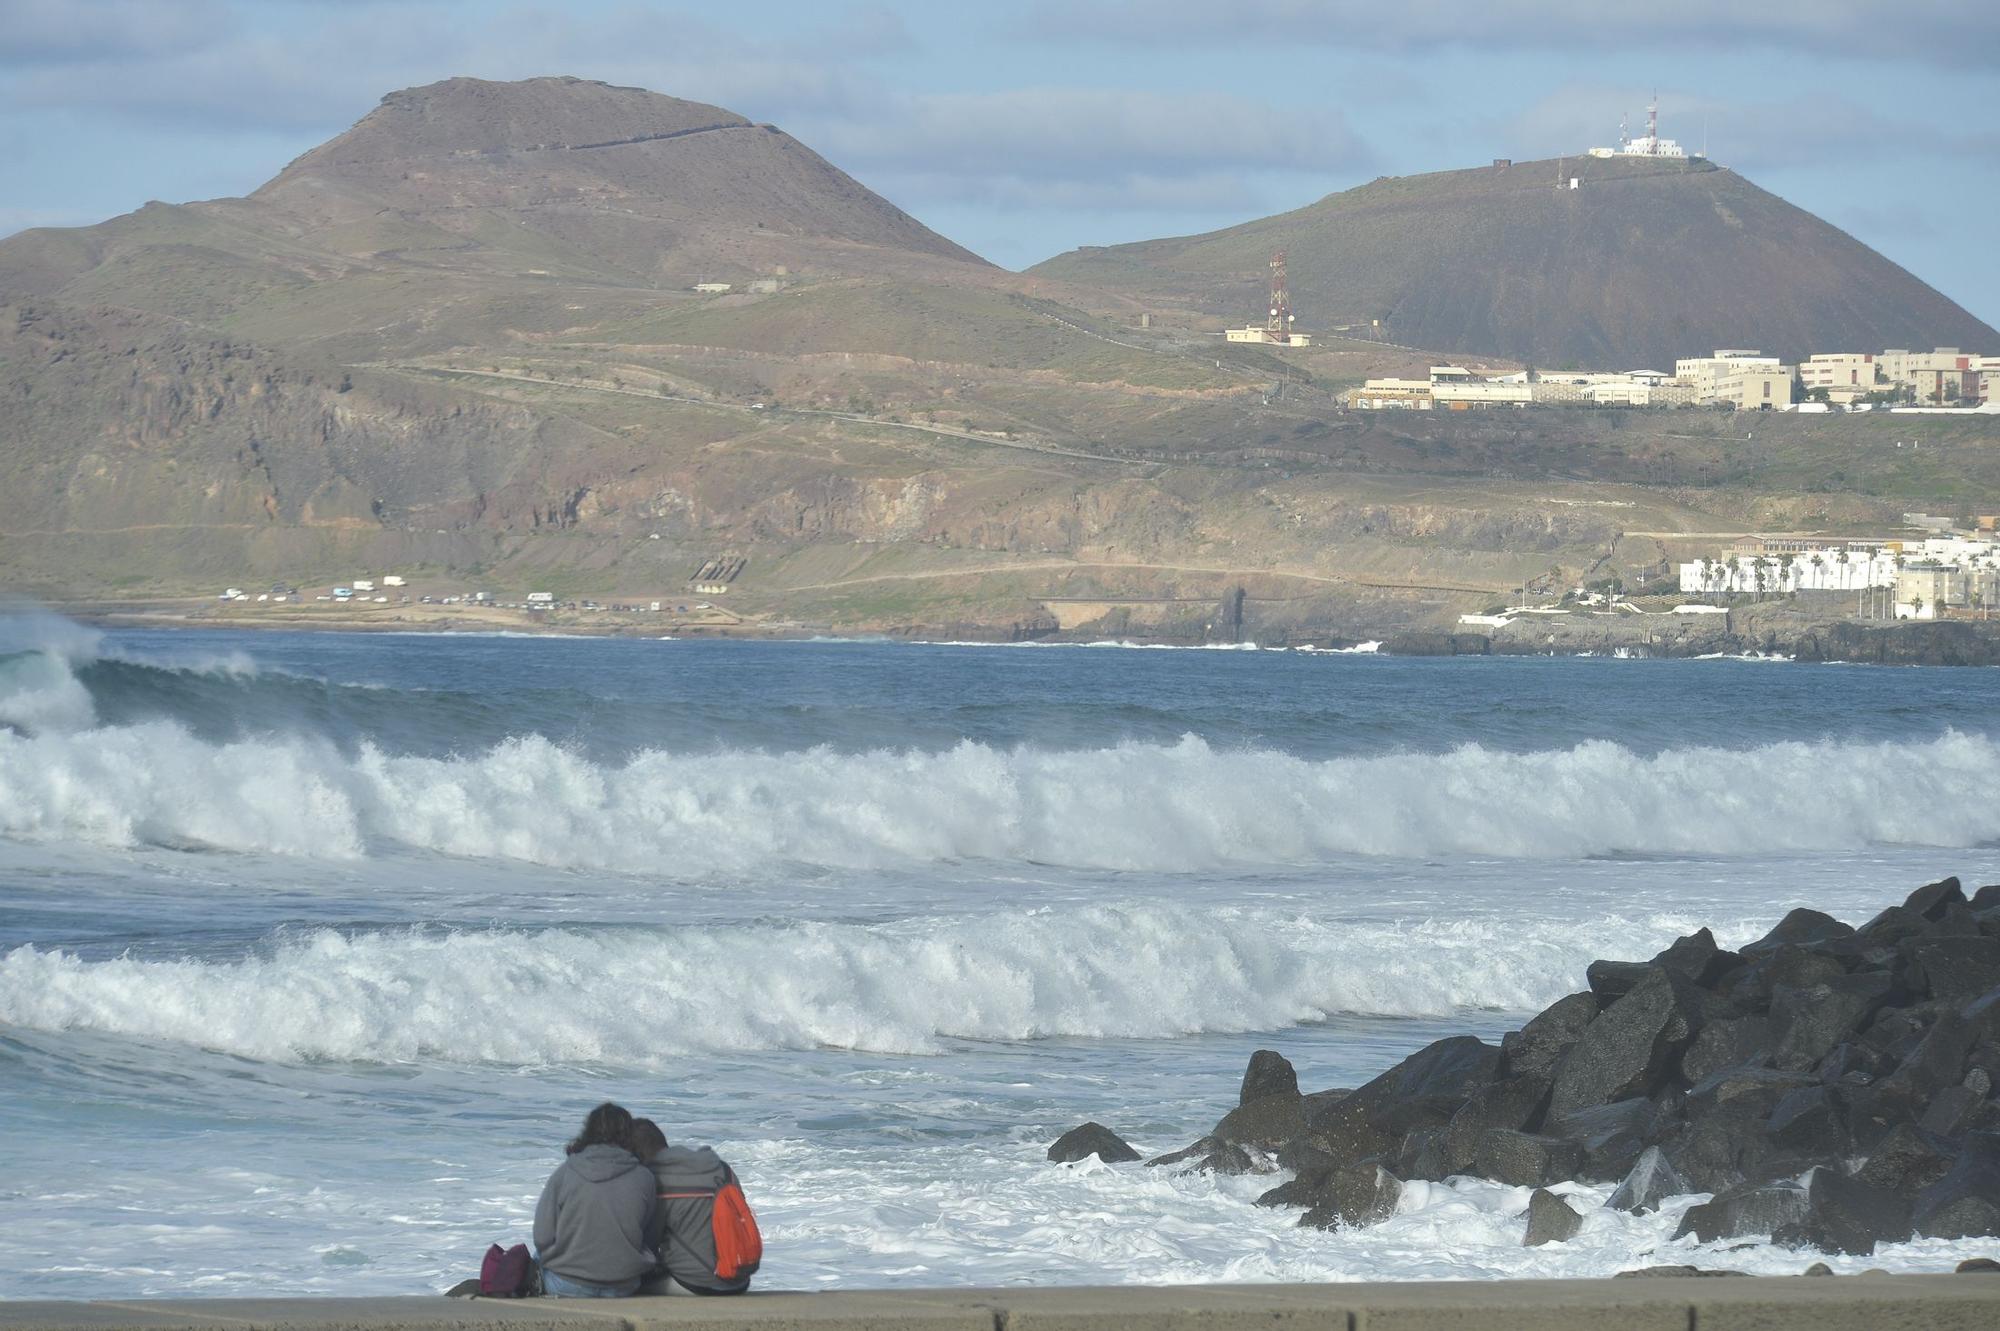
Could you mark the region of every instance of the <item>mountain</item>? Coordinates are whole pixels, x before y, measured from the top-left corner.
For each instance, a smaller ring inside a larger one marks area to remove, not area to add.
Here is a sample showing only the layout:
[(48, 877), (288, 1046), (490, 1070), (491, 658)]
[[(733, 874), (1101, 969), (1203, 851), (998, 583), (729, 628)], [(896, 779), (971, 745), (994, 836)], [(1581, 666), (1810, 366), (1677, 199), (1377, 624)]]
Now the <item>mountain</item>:
[[(1888, 420), (1786, 417), (1761, 423), (1747, 464), (1736, 426), (1716, 413), (1343, 413), (1336, 391), (1369, 375), (1417, 373), (1440, 352), (1343, 337), (1284, 352), (1221, 341), (1214, 325), (1257, 297), (1272, 237), (1255, 234), (1199, 281), (1133, 257), (1084, 263), (1090, 282), (1000, 270), (938, 235), (781, 132), (712, 106), (572, 78), (506, 83), (456, 79), (402, 92), (244, 198), (147, 207), (92, 227), (30, 231), (0, 241), (0, 591), (275, 620), (351, 613), (315, 603), (217, 608), (221, 587), (325, 584), (395, 570), (418, 591), (681, 601), (701, 568), (741, 569), (713, 615), (779, 631), (1069, 632), (1092, 636), (1258, 632), (1375, 635), (1405, 624), (1446, 625), (1525, 586), (1644, 574), (1674, 550), (1660, 534), (1892, 519), (1905, 510), (1993, 512), (2000, 458), (1975, 423), (1896, 419), (1897, 434), (1928, 440), (1920, 453), (1878, 447)], [(1306, 244), (1294, 244), (1295, 287), (1309, 322), (1324, 316)], [(1608, 197), (1621, 177), (1614, 163), (1578, 199)]]
[(704, 279), (741, 280), (782, 268), (815, 273), (873, 271), (927, 261), (986, 266), (777, 129), (701, 103), (571, 78), (538, 78), (511, 84), (459, 78), (391, 94), (350, 130), (296, 160), (247, 199), (148, 207), (93, 229), (29, 231), (0, 247), (0, 294), (138, 297), (160, 312), (210, 320), (327, 280), (386, 272), (407, 276), (570, 279), (629, 286), (683, 287)]
[(1260, 317), (1272, 252), (1286, 251), (1291, 298), (1302, 329), (1381, 325), (1380, 337), (1409, 345), (1505, 357), (1547, 367), (1660, 368), (1719, 346), (1754, 347), (1792, 359), (1817, 351), (2000, 347), (2000, 333), (1862, 243), (1740, 176), (1705, 160), (1582, 157), (1379, 179), (1294, 211), (1201, 235), (1071, 251), (1029, 271), (1239, 323)]

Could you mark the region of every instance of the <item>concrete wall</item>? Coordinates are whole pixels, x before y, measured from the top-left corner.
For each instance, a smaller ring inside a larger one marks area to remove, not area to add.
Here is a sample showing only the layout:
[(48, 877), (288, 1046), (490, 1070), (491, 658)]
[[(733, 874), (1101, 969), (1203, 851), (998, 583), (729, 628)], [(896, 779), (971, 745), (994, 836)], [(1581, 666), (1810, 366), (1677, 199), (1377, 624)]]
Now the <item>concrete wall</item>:
[(0, 1331), (722, 1331), (726, 1328), (768, 1328), (772, 1331), (1192, 1331), (1282, 1328), (1286, 1331), (1991, 1331), (2000, 1325), (2000, 1275), (1962, 1275), (1757, 1278), (1645, 1278), (1608, 1280), (1246, 1286), (1137, 1287), (760, 1294), (733, 1299), (534, 1300), (366, 1299), (256, 1300), (140, 1300), (88, 1303), (0, 1302)]

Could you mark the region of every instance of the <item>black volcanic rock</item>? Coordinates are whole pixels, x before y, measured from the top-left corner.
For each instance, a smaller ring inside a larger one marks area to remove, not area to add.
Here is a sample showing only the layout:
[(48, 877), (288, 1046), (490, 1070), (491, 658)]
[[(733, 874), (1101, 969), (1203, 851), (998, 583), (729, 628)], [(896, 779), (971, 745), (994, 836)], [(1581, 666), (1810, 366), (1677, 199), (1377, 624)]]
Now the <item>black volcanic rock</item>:
[(1742, 963), (1739, 954), (1719, 949), (1709, 928), (1703, 927), (1691, 935), (1681, 937), (1654, 958), (1651, 964), (1661, 966), (1704, 988), (1711, 987)]
[(2000, 1234), (2000, 1135), (1981, 1133), (1969, 1136), (1949, 1172), (1918, 1194), (1913, 1210), (1915, 1233), (1930, 1238), (1960, 1238)]
[(2000, 940), (1984, 935), (1954, 882), (1925, 887), (1857, 933), (1826, 917), (1795, 911), (1768, 939), (1732, 954), (1698, 931), (1644, 963), (1593, 962), (1593, 990), (1564, 997), (1493, 1047), (1466, 1036), (1433, 1042), (1358, 1089), (1300, 1095), (1274, 1054), (1254, 1060), (1245, 1088), (1276, 1087), (1231, 1109), (1210, 1136), (1167, 1159), (1226, 1171), (1268, 1167), (1271, 1157), (1296, 1176), (1263, 1193), (1260, 1204), (1304, 1207), (1303, 1226), (1368, 1224), (1392, 1212), (1405, 1180), (1471, 1174), (1534, 1190), (1527, 1243), (1558, 1242), (1578, 1232), (1575, 1209), (1545, 1190), (1568, 1181), (1618, 1181), (1607, 1206), (1645, 1212), (1692, 1191), (1713, 1195), (1687, 1211), (1676, 1235), (1706, 1242), (1767, 1235), (1781, 1244), (1859, 1255), (1911, 1236), (2000, 1235), (2000, 984), (1981, 988), (2000, 953)]
[(1945, 919), (1951, 906), (1967, 904), (1959, 878), (1953, 876), (1918, 889), (1912, 893), (1903, 904), (1903, 909), (1915, 912), (1927, 920), (1938, 921)]
[(1447, 1124), (1438, 1143), (1446, 1173), (1463, 1173), (1474, 1165), (1481, 1136), (1490, 1129), (1528, 1130), (1540, 1121), (1552, 1082), (1542, 1076), (1520, 1076), (1488, 1084), (1475, 1091)]
[(1241, 1104), (1222, 1118), (1211, 1131), (1211, 1137), (1220, 1141), (1272, 1151), (1298, 1136), (1305, 1126), (1301, 1098), (1296, 1092), (1290, 1096), (1274, 1095)]
[(1654, 963), (1600, 959), (1590, 963), (1586, 970), (1586, 979), (1601, 1008), (1628, 993), (1651, 973)]
[(1879, 1242), (1901, 1242), (1911, 1235), (1911, 1202), (1894, 1192), (1844, 1175), (1836, 1169), (1822, 1167), (1813, 1170), (1806, 1178), (1804, 1212), (1799, 1219), (1780, 1226), (1773, 1233), (1774, 1242), (1784, 1246), (1813, 1248), (1825, 1252), (1858, 1255), (1870, 1255)]
[(1932, 1000), (1954, 1004), (1970, 1002), (2000, 984), (2000, 938), (1974, 934), (1970, 936), (1928, 937), (1909, 939), (1899, 949), (1905, 959), (1913, 991)]
[(1335, 1101), (1305, 1100), (1305, 1140), (1337, 1162), (1353, 1162), (1394, 1151), (1410, 1130), (1443, 1127), (1475, 1089), (1494, 1079), (1501, 1051), (1472, 1037), (1453, 1037), (1428, 1045), (1379, 1077)]
[(1541, 1129), (1542, 1134), (1575, 1142), (1583, 1156), (1578, 1177), (1595, 1181), (1619, 1178), (1629, 1171), (1647, 1145), (1665, 1135), (1681, 1112), (1679, 1104), (1636, 1097), (1606, 1105), (1593, 1106), (1546, 1118)]
[(1256, 1165), (1245, 1148), (1235, 1143), (1224, 1141), (1212, 1136), (1205, 1136), (1186, 1148), (1146, 1160), (1146, 1167), (1177, 1167), (1180, 1172), (1197, 1172), (1239, 1175), (1254, 1172)]
[(1141, 1159), (1140, 1154), (1113, 1131), (1092, 1120), (1067, 1132), (1048, 1148), (1048, 1160), (1060, 1163), (1076, 1162), (1095, 1155), (1108, 1164)]
[(1742, 955), (1751, 956), (1787, 945), (1813, 946), (1851, 938), (1855, 933), (1853, 927), (1821, 912), (1801, 907), (1790, 912), (1765, 936), (1741, 949)]
[(1723, 1191), (1712, 1200), (1689, 1209), (1675, 1233), (1675, 1239), (1691, 1235), (1703, 1242), (1757, 1235), (1771, 1235), (1783, 1227), (1800, 1221), (1806, 1213), (1806, 1191), (1796, 1183), (1747, 1184)]
[(1277, 1051), (1259, 1050), (1253, 1053), (1246, 1069), (1239, 1093), (1239, 1105), (1248, 1105), (1253, 1102), (1274, 1097), (1300, 1098), (1300, 1089), (1294, 1066)]
[(1839, 1103), (1823, 1084), (1810, 1084), (1789, 1091), (1771, 1108), (1764, 1130), (1775, 1145), (1785, 1149), (1828, 1156), (1843, 1154), (1848, 1143), (1843, 1113)]
[(1879, 972), (1863, 972), (1805, 988), (1780, 986), (1773, 990), (1771, 1014), (1782, 1030), (1773, 1059), (1779, 1068), (1806, 1069), (1821, 1061), (1841, 1040), (1865, 1027), (1888, 1000), (1896, 987), (1890, 977)]
[(1364, 1163), (1337, 1169), (1318, 1182), (1311, 1207), (1299, 1220), (1300, 1227), (1324, 1229), (1372, 1224), (1393, 1214), (1401, 1192), (1401, 1181), (1379, 1166)]
[(1862, 1182), (1910, 1197), (1939, 1180), (1950, 1170), (1953, 1160), (1953, 1145), (1913, 1124), (1904, 1123), (1896, 1126), (1877, 1144), (1855, 1175)]
[(1552, 1075), (1556, 1065), (1601, 1010), (1596, 995), (1588, 992), (1573, 994), (1559, 1000), (1518, 1030), (1502, 1037), (1503, 1063), (1500, 1073), (1508, 1078)]
[(1583, 1217), (1562, 1199), (1542, 1188), (1537, 1188), (1530, 1196), (1527, 1212), (1527, 1227), (1523, 1242), (1526, 1247), (1540, 1246), (1552, 1242), (1565, 1242), (1574, 1237), (1581, 1229)]
[(1653, 1093), (1675, 1067), (1680, 1054), (1694, 1038), (1702, 1022), (1702, 1004), (1697, 990), (1687, 981), (1663, 968), (1656, 969), (1591, 1023), (1567, 1053), (1557, 1071), (1548, 1112), (1558, 1115), (1572, 1110)]
[(1612, 1209), (1642, 1213), (1657, 1210), (1664, 1198), (1680, 1195), (1693, 1189), (1677, 1174), (1658, 1146), (1648, 1146), (1641, 1154), (1624, 1179), (1607, 1200), (1606, 1205)]
[(1776, 1022), (1766, 1013), (1706, 1023), (1681, 1058), (1681, 1077), (1690, 1083), (1697, 1083), (1722, 1070), (1746, 1066), (1755, 1066), (1770, 1059), (1778, 1030)]
[(1576, 1143), (1562, 1139), (1501, 1128), (1491, 1128), (1480, 1134), (1475, 1149), (1474, 1166), (1478, 1174), (1495, 1181), (1516, 1186), (1539, 1187), (1576, 1178), (1581, 1170), (1583, 1151)]

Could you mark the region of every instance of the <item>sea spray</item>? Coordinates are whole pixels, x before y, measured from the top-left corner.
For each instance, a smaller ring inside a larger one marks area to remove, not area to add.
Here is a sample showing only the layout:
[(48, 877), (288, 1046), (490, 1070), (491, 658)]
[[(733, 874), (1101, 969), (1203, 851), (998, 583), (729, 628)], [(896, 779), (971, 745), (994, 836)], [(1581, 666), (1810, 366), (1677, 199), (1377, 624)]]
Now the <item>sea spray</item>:
[(1543, 924), (1530, 931), (1478, 922), (1324, 923), (1283, 910), (1133, 905), (908, 920), (879, 925), (812, 923), (674, 929), (337, 933), (326, 929), (281, 939), (259, 956), (230, 960), (82, 960), (61, 950), (22, 947), (0, 955), (0, 1023), (52, 1030), (89, 1030), (194, 1045), (253, 1058), (662, 1066), (691, 1051), (833, 1048), (932, 1054), (947, 1040), (1026, 1041), (1055, 1037), (1169, 1038), (1196, 1033), (1274, 1030), (1344, 1014), (1442, 1016), (1465, 1009), (1529, 1010), (1562, 994), (1609, 936), (1649, 954), (1692, 925), (1674, 916)]
[(1696, 746), (1644, 756), (1608, 740), (1525, 754), (1467, 745), (1445, 752), (1315, 760), (1267, 750), (1220, 749), (1198, 738), (1069, 751), (963, 742), (947, 750), (642, 752), (624, 762), (596, 761), (539, 735), (510, 739), (459, 758), (397, 756), (365, 741), (352, 754), (309, 736), (207, 743), (171, 721), (47, 734), (0, 732), (0, 835), (344, 858), (391, 848), (680, 877), (790, 863), (855, 868), (973, 859), (1117, 870), (1192, 870), (1235, 864), (1308, 864), (1343, 855), (1568, 858), (1606, 854), (1734, 854), (1857, 848), (1881, 842), (1971, 847), (2000, 837), (2000, 744), (1980, 735), (1879, 743), (1794, 741), (1738, 750)]

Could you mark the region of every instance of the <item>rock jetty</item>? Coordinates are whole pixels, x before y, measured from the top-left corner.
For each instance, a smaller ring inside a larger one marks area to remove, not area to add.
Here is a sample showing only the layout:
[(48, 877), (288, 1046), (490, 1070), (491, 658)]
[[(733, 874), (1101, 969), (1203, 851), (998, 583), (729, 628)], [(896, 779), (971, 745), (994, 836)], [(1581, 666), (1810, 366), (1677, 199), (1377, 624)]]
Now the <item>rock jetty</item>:
[[(1294, 1177), (1262, 1195), (1260, 1205), (1303, 1207), (1301, 1226), (1362, 1226), (1392, 1214), (1404, 1182), (1472, 1175), (1536, 1190), (1569, 1180), (1617, 1184), (1606, 1205), (1633, 1212), (1654, 1209), (1672, 1195), (1713, 1194), (1686, 1212), (1678, 1233), (1706, 1241), (1765, 1235), (1780, 1245), (1853, 1255), (1911, 1237), (2000, 1236), (2000, 884), (1967, 895), (1956, 878), (1927, 885), (1858, 928), (1811, 909), (1794, 910), (1761, 939), (1729, 952), (1704, 928), (1645, 961), (1594, 961), (1585, 990), (1561, 999), (1495, 1045), (1467, 1036), (1438, 1040), (1361, 1087), (1302, 1093), (1290, 1063), (1271, 1050), (1253, 1056), (1237, 1104), (1198, 1142), (1146, 1164), (1242, 1173), (1289, 1170)], [(1526, 1242), (1561, 1242), (1582, 1222), (1562, 1199), (1537, 1192)]]

